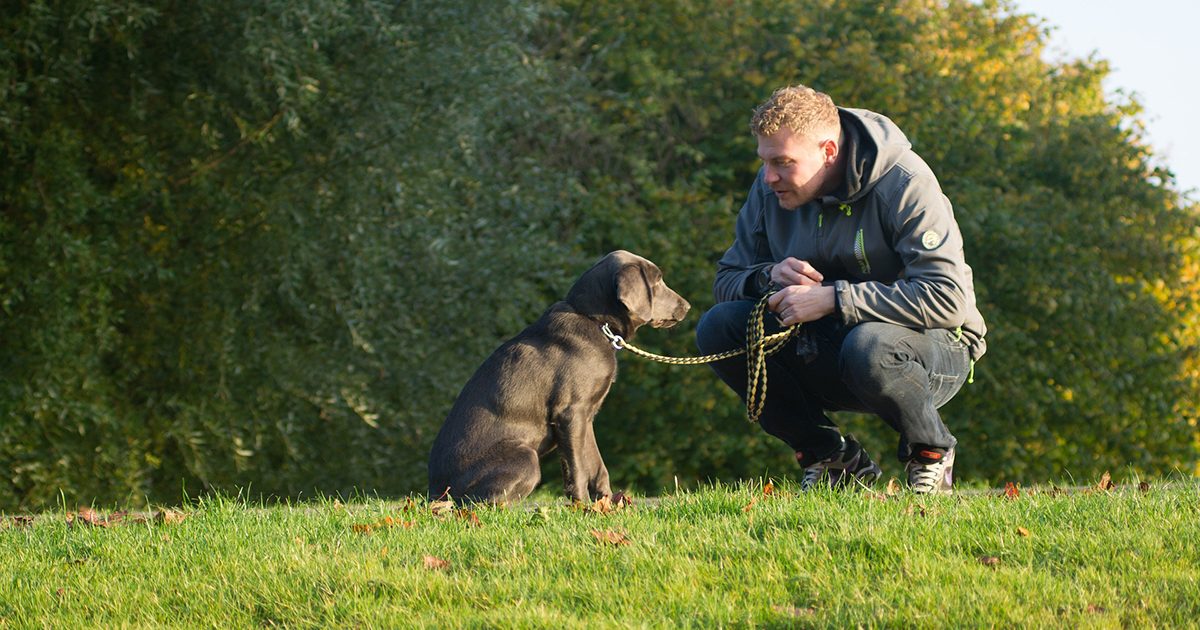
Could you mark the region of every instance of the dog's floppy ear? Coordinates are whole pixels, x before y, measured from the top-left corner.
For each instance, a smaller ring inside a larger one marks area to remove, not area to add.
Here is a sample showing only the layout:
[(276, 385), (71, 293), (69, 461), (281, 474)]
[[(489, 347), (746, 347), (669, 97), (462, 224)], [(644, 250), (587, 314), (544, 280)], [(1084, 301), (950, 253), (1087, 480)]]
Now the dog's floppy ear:
[(641, 261), (622, 266), (616, 276), (616, 290), (618, 299), (625, 308), (635, 327), (643, 325), (652, 319), (653, 307), (653, 284), (661, 278), (661, 273), (656, 267)]

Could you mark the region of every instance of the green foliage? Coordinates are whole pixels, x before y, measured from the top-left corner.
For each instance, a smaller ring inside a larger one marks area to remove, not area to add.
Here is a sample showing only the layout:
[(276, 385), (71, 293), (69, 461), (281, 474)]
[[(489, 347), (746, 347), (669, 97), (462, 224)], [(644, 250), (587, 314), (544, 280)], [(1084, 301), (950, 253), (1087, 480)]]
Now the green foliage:
[(41, 505), (62, 491), (70, 501), (126, 495), (177, 498), (180, 492), (247, 484), (270, 495), (364, 487), (392, 493), (416, 487), (424, 477), (424, 452), (454, 394), (481, 357), (562, 291), (579, 260), (552, 238), (564, 182), (512, 148), (550, 88), (511, 46), (529, 12), (522, 3), (434, 3), (291, 2), (35, 3), (3, 20), (4, 216), (3, 338), (0, 461), (5, 472), (0, 506)]
[[(1046, 479), (1130, 465), (1149, 472), (1196, 471), (1200, 433), (1197, 429), (1197, 269), (1198, 217), (1195, 205), (1183, 202), (1137, 135), (1137, 104), (1106, 102), (1099, 83), (1108, 69), (1101, 60), (1051, 64), (1041, 59), (1046, 37), (1036, 20), (1003, 4), (797, 0), (786, 2), (684, 0), (631, 7), (625, 3), (564, 0), (539, 36), (545, 53), (588, 77), (599, 121), (601, 151), (612, 155), (603, 174), (632, 209), (598, 214), (591, 235), (613, 234), (592, 251), (627, 242), (671, 268), (686, 259), (685, 269), (667, 274), (703, 312), (715, 261), (732, 240), (732, 218), (755, 171), (752, 138), (745, 131), (750, 110), (780, 84), (803, 83), (829, 93), (840, 104), (877, 110), (895, 119), (939, 176), (960, 220), (989, 332), (989, 352), (975, 369), (976, 380), (942, 411), (961, 442), (960, 473), (993, 481)], [(712, 379), (638, 366), (627, 360), (623, 379), (601, 416), (619, 427), (636, 418), (638, 433), (601, 434), (604, 452), (630, 454), (613, 462), (615, 478), (636, 479), (646, 488), (667, 485), (673, 476), (730, 478), (789, 466), (778, 445), (762, 444), (738, 424), (742, 411), (736, 400), (708, 390)], [(876, 453), (891, 453), (896, 436), (871, 418), (841, 417)], [(705, 260), (706, 270), (690, 275)]]
[[(895, 118), (938, 174), (959, 215), (990, 334), (974, 383), (943, 411), (962, 444), (961, 471), (976, 479), (1029, 481), (1125, 466), (1152, 473), (1197, 467), (1200, 391), (1200, 234), (1195, 206), (1181, 199), (1138, 136), (1136, 102), (1109, 103), (1100, 88), (1104, 62), (1046, 63), (1040, 56), (1046, 39), (1035, 19), (993, 2), (681, 0), (630, 5), (609, 0), (416, 2), (395, 4), (358, 0), (207, 2), (45, 0), (0, 9), (0, 508), (45, 506), (61, 494), (69, 501), (178, 498), (179, 493), (249, 485), (255, 493), (406, 492), (423, 487), (426, 451), (461, 384), (498, 343), (533, 320), (595, 258), (620, 246), (653, 258), (695, 309), (676, 330), (644, 332), (638, 342), (663, 354), (694, 355), (693, 325), (711, 304), (711, 279), (757, 162), (746, 124), (751, 109), (779, 85), (801, 82)], [(745, 421), (740, 404), (705, 368), (668, 367), (622, 357), (621, 375), (598, 421), (598, 436), (616, 484), (654, 492), (674, 484), (793, 471), (790, 452)], [(843, 419), (877, 453), (891, 452), (895, 437), (869, 417)]]

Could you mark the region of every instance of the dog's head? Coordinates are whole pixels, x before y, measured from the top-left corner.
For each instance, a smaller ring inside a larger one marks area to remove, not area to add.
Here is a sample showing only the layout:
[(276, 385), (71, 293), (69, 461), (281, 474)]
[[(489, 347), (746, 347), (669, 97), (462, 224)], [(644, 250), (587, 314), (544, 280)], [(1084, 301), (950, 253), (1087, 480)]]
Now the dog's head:
[(673, 326), (684, 317), (690, 308), (690, 304), (665, 284), (660, 270), (652, 261), (623, 250), (617, 250), (609, 254), (581, 276), (568, 293), (566, 301), (582, 313), (597, 319), (617, 318), (626, 336), (631, 336), (636, 329), (647, 324), (657, 328)]

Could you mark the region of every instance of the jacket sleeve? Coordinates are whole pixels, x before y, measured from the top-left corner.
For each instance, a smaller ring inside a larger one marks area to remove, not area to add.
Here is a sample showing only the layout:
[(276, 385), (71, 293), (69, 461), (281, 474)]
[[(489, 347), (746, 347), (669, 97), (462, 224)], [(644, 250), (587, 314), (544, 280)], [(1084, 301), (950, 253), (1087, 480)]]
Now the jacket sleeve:
[(762, 298), (753, 281), (754, 274), (777, 261), (772, 260), (768, 241), (765, 232), (762, 171), (760, 170), (746, 201), (738, 215), (735, 228), (735, 241), (719, 262), (714, 285), (714, 296), (717, 303), (730, 301)]
[(933, 175), (904, 173), (909, 179), (885, 203), (894, 210), (885, 214), (884, 231), (892, 240), (891, 246), (901, 258), (904, 268), (901, 278), (891, 283), (872, 281), (857, 283), (836, 281), (837, 310), (845, 323), (852, 325), (867, 321), (883, 322), (924, 329), (953, 329), (963, 324), (969, 308), (968, 286), (971, 281), (963, 252), (963, 241), (949, 201), (943, 194)]

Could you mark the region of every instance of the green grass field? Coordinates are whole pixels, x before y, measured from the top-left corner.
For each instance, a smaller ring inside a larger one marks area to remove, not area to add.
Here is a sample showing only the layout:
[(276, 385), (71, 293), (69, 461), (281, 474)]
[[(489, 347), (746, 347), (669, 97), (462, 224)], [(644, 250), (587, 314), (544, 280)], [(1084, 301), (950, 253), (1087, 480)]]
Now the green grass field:
[(185, 627), (208, 628), (856, 628), (1035, 627), (1058, 628), (1196, 628), (1200, 617), (1200, 489), (1192, 483), (1118, 491), (1060, 492), (1038, 489), (1007, 498), (991, 493), (919, 498), (906, 493), (818, 492), (797, 496), (796, 487), (747, 483), (737, 487), (710, 487), (653, 502), (643, 499), (607, 514), (554, 501), (550, 504), (434, 510), (426, 501), (322, 501), (283, 507), (262, 507), (227, 498), (200, 501), (177, 523), (117, 516), (109, 524), (86, 512), (41, 514), (31, 522), (9, 516), (0, 523), (0, 628)]

